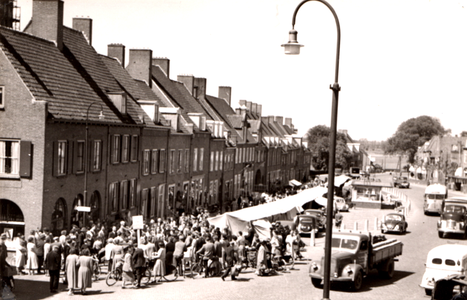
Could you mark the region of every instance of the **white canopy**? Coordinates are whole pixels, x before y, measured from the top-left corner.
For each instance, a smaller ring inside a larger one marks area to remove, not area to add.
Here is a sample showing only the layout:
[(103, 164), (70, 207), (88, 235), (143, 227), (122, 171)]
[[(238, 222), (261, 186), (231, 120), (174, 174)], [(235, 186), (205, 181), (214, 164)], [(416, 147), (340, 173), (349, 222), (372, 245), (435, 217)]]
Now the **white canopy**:
[(294, 179), (293, 179), (289, 181), (289, 185), (294, 186), (300, 186), (303, 184), (298, 181)]
[(327, 188), (321, 187), (313, 187), (315, 188), (306, 189), (294, 195), (275, 201), (264, 204), (246, 208), (239, 210), (222, 214), (208, 219), (209, 223), (219, 228), (230, 227), (233, 232), (245, 231), (249, 222), (268, 218), (275, 215), (284, 214), (289, 214), (291, 219), (297, 212), (302, 210), (302, 205), (312, 201), (327, 192)]

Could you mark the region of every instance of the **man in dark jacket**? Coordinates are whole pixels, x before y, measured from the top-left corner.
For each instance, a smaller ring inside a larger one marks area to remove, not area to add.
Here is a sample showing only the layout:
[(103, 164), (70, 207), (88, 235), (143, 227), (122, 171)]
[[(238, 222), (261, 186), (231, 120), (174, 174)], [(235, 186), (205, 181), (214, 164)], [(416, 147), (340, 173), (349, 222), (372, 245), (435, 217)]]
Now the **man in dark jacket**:
[(47, 269), (49, 270), (50, 280), (50, 292), (55, 294), (58, 290), (61, 262), (61, 255), (59, 252), (59, 247), (55, 245), (53, 246), (52, 247), (52, 251), (51, 251), (47, 254), (46, 261)]
[(144, 273), (146, 264), (146, 260), (145, 258), (143, 249), (139, 248), (136, 248), (134, 254), (133, 252), (132, 261), (133, 269), (135, 270), (136, 274), (136, 280), (137, 284), (136, 287), (140, 289), (141, 280), (142, 276)]

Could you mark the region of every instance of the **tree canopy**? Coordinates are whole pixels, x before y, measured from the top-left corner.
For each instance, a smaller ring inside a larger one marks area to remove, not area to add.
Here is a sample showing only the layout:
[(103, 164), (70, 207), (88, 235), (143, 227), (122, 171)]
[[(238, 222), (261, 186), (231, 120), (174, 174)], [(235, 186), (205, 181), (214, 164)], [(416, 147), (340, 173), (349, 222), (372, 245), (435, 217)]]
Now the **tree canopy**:
[(426, 116), (421, 116), (416, 118), (412, 118), (400, 124), (395, 134), (386, 141), (385, 148), (385, 154), (391, 154), (408, 155), (408, 161), (412, 164), (414, 161), (414, 157), (419, 147), (429, 140), (433, 137), (439, 135), (444, 135), (450, 131), (445, 129), (437, 118)]
[[(318, 125), (307, 130), (306, 139), (311, 148), (313, 155), (312, 165), (317, 170), (327, 170), (329, 159), (330, 137), (330, 128), (324, 125)], [(344, 133), (337, 132), (336, 141), (336, 157), (335, 166), (338, 168), (347, 169), (352, 155), (347, 146), (347, 137)]]

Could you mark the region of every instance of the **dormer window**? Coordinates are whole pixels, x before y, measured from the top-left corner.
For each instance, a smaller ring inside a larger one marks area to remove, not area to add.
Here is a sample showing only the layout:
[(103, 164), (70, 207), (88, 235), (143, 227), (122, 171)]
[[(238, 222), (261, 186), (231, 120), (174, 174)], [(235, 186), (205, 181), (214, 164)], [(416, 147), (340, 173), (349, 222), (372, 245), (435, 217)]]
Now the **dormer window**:
[(127, 113), (127, 96), (125, 92), (117, 92), (113, 93), (109, 93), (108, 95), (110, 99), (114, 105), (119, 111), (121, 113), (124, 115), (128, 114)]

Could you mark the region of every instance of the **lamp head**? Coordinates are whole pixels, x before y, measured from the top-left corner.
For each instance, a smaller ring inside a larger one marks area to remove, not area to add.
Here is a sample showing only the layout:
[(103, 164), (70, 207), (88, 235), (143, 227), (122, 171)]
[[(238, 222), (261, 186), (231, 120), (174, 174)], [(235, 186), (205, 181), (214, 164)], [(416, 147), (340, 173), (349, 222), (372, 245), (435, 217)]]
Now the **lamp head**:
[(99, 116), (99, 120), (104, 120), (105, 119), (105, 115), (104, 115), (102, 110), (101, 109)]
[(298, 55), (300, 52), (300, 48), (304, 46), (300, 44), (299, 44), (297, 40), (297, 36), (298, 32), (295, 30), (293, 29), (289, 31), (289, 40), (287, 44), (283, 44), (280, 46), (284, 47), (285, 54), (290, 55)]

